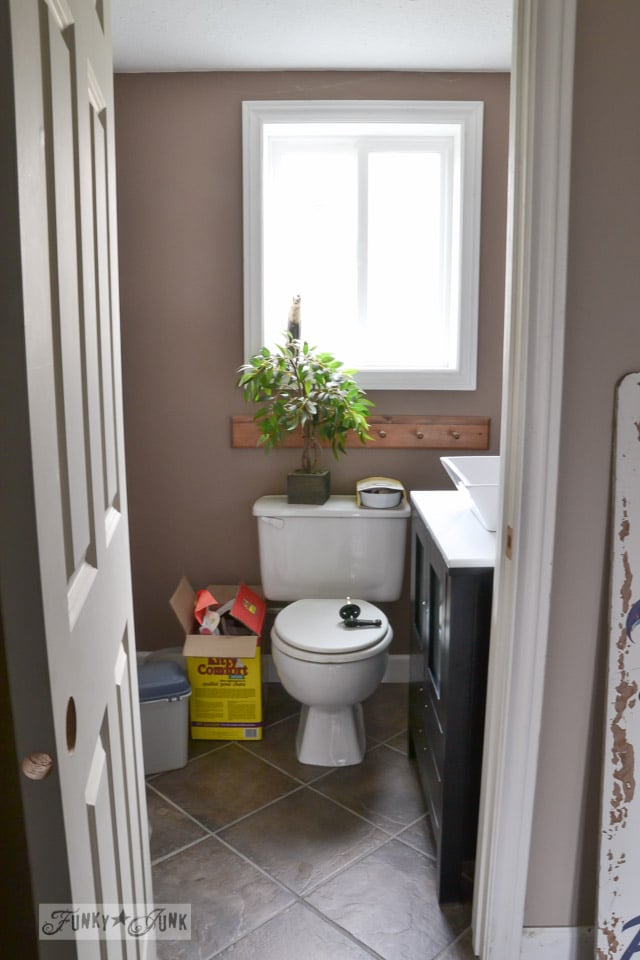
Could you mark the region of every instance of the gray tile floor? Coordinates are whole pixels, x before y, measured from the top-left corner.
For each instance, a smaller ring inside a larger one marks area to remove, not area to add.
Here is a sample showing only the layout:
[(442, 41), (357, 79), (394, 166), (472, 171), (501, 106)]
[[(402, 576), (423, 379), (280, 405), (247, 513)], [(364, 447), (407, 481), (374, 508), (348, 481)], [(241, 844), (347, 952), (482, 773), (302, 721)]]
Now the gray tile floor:
[(433, 844), (414, 765), (407, 755), (407, 685), (384, 684), (364, 706), (369, 748), (361, 765), (343, 768), (315, 768), (297, 763), (294, 744), (299, 708), (276, 683), (265, 686), (265, 738), (258, 743), (192, 742), (187, 767), (148, 778), (148, 797), (155, 900), (159, 903), (192, 903), (192, 940), (158, 943), (158, 956), (163, 960), (344, 960), (471, 960), (470, 903), (438, 906), (435, 885)]

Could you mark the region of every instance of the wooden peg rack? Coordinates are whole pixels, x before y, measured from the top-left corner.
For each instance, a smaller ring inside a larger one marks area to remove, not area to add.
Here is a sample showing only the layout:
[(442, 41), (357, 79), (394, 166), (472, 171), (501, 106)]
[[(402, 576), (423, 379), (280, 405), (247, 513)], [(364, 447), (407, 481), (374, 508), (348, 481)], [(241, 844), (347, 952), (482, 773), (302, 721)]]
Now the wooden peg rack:
[[(367, 449), (405, 449), (486, 450), (489, 446), (489, 436), (490, 418), (475, 416), (441, 416), (373, 415), (369, 419), (371, 438), (365, 445)], [(231, 420), (231, 447), (236, 448), (257, 448), (260, 431), (251, 416), (233, 416)], [(294, 433), (285, 438), (282, 446), (293, 448), (302, 448), (302, 436)], [(354, 435), (347, 437), (346, 446), (350, 448), (362, 447), (361, 441)]]

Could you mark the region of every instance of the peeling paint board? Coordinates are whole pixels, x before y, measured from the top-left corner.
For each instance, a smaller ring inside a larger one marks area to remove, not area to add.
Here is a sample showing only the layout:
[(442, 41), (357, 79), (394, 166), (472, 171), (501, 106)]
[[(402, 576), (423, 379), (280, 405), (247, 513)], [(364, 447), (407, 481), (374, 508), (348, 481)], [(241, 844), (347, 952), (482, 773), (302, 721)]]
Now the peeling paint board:
[(613, 546), (612, 550), (609, 653), (601, 817), (597, 949), (596, 960), (640, 960), (640, 791), (637, 787), (635, 757), (640, 757), (640, 707), (638, 703), (640, 680), (640, 373), (626, 375), (617, 387), (616, 428), (614, 460)]

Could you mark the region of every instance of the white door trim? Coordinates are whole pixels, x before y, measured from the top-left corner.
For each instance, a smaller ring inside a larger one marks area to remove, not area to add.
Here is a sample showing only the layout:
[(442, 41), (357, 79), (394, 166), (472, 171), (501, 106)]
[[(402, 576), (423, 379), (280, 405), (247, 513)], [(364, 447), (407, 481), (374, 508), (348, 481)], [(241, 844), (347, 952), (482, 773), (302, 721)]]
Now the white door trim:
[[(473, 922), (475, 951), (485, 960), (509, 960), (520, 957), (536, 778), (553, 564), (563, 369), (567, 249), (569, 218), (571, 128), (576, 0), (515, 0), (514, 45), (511, 100), (505, 347), (501, 449), (502, 508), (495, 584)], [(507, 527), (514, 531), (511, 560), (505, 554)]]

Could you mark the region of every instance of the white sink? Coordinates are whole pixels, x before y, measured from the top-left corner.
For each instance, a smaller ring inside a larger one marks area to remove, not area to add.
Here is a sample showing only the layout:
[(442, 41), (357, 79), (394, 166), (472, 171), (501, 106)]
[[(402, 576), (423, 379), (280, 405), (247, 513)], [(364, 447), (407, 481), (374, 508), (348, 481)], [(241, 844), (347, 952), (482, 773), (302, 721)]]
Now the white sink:
[(441, 462), (457, 489), (468, 497), (471, 509), (486, 529), (493, 532), (497, 527), (498, 513), (500, 456), (462, 456), (460, 457), (441, 457)]

